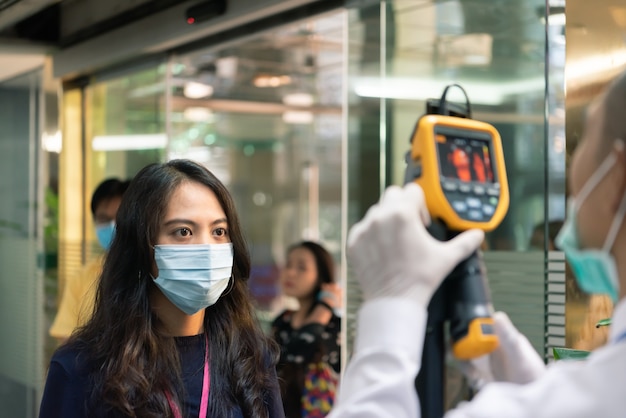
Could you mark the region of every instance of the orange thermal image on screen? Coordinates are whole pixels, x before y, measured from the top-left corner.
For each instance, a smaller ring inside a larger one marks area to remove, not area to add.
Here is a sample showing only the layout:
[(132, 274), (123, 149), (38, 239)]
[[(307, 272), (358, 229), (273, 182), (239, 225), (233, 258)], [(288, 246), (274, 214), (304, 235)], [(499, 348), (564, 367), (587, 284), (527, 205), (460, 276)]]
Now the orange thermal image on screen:
[(457, 147), (448, 157), (450, 161), (456, 170), (457, 176), (461, 181), (465, 181), (467, 182), (471, 181), (471, 176), (469, 160), (467, 153), (463, 150)]

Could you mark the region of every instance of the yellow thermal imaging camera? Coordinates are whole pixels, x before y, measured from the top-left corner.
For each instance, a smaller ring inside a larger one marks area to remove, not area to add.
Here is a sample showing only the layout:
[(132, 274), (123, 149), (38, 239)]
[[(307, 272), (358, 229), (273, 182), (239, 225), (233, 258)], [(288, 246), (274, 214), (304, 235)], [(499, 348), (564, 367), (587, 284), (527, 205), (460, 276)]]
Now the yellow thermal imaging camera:
[(428, 208), (432, 217), (443, 221), (450, 230), (462, 231), (474, 228), (490, 231), (499, 225), (508, 210), (509, 198), (504, 159), (499, 134), (493, 126), (486, 123), (460, 117), (430, 114), (421, 117), (413, 135), (409, 162), (412, 169), (409, 172), (424, 191)]
[[(405, 182), (414, 181), (422, 187), (432, 220), (429, 231), (436, 239), (448, 240), (468, 229), (477, 228), (488, 232), (497, 227), (506, 215), (509, 204), (509, 195), (505, 164), (500, 135), (492, 125), (471, 119), (470, 99), (459, 84), (451, 84), (445, 88), (441, 98), (427, 100), (426, 112), (417, 122), (411, 140), (411, 150), (407, 152)], [(428, 321), (421, 369), (416, 381), (416, 387), (420, 394), (422, 417), (443, 417), (444, 366), (447, 341), (457, 359), (468, 360), (492, 352), (500, 344), (493, 328), (492, 306), (481, 254), (478, 250), (453, 270), (435, 293), (428, 307)], [(465, 106), (446, 102), (447, 93), (451, 87), (457, 87), (466, 95)]]

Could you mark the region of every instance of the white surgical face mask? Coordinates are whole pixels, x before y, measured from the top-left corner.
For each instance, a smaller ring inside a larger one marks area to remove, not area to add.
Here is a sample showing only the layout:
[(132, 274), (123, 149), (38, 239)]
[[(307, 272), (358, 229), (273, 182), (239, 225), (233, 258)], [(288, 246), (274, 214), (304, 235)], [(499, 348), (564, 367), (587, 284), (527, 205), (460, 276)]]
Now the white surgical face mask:
[(156, 265), (159, 271), (158, 277), (153, 280), (167, 298), (182, 311), (189, 315), (193, 314), (214, 304), (226, 289), (232, 274), (233, 260), (233, 247), (231, 242), (224, 244), (178, 245), (155, 245), (154, 249)]
[(618, 300), (619, 290), (619, 282), (615, 260), (610, 252), (622, 223), (626, 212), (626, 194), (622, 200), (610, 227), (602, 249), (582, 249), (577, 228), (577, 217), (579, 208), (592, 191), (607, 174), (617, 160), (615, 154), (611, 153), (587, 181), (575, 199), (571, 197), (568, 203), (568, 216), (564, 225), (555, 240), (557, 247), (563, 250), (580, 288), (587, 293), (594, 294), (608, 294), (614, 302)]

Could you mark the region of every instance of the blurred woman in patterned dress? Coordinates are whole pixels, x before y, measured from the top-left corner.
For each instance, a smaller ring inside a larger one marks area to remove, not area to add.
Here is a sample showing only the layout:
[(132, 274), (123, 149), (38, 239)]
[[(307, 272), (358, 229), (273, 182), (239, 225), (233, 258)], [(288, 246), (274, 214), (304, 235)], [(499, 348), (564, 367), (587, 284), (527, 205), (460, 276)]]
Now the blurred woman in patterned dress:
[[(333, 383), (337, 378), (340, 368), (340, 339), (341, 321), (334, 311), (340, 306), (341, 298), (340, 289), (335, 280), (335, 265), (329, 252), (319, 244), (311, 241), (303, 241), (288, 247), (286, 265), (281, 274), (281, 285), (284, 295), (295, 298), (299, 303), (298, 310), (285, 310), (273, 321), (272, 333), (282, 350), (277, 368), (286, 418), (309, 418), (325, 416), (334, 401)], [(315, 387), (314, 380), (323, 380), (322, 385)]]

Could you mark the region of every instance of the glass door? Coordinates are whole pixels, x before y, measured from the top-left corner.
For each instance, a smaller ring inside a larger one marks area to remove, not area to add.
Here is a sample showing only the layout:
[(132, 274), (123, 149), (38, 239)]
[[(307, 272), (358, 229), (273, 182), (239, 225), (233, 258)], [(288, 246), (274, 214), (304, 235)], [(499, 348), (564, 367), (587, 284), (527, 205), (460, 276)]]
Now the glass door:
[(336, 12), (262, 33), (228, 46), (209, 48), (173, 57), (171, 64), (171, 101), (168, 158), (189, 158), (203, 163), (225, 183), (234, 196), (250, 246), (253, 264), (250, 285), (261, 316), (268, 321), (289, 302), (281, 298), (277, 278), (288, 246), (302, 239), (318, 240), (332, 253), (339, 264), (342, 256), (342, 152), (343, 12)]
[(0, 339), (2, 343), (2, 354), (0, 358), (0, 408), (3, 416), (35, 417), (38, 411), (39, 395), (45, 373), (43, 351), (44, 302), (43, 293), (43, 228), (42, 224), (43, 194), (40, 182), (41, 146), (41, 95), (42, 71), (35, 71), (0, 84), (0, 145), (4, 158), (3, 163), (0, 167), (0, 188), (4, 197), (0, 200), (0, 267)]

